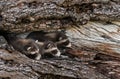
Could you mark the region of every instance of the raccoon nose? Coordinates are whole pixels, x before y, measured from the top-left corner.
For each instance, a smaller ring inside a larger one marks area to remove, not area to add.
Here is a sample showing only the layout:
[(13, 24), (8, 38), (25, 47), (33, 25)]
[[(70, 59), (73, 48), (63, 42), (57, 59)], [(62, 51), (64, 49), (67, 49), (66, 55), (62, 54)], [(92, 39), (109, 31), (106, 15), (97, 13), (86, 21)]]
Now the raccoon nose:
[(54, 52), (56, 52), (55, 56), (58, 57), (62, 54), (61, 53), (58, 49)]
[(41, 59), (41, 54), (37, 53), (33, 54), (26, 55), (28, 56), (28, 57), (32, 59), (39, 60)]
[(53, 55), (57, 54), (57, 52), (59, 51), (55, 50), (50, 51), (53, 53), (51, 54), (55, 54)]
[(37, 54), (37, 57), (36, 55), (35, 60), (40, 60), (41, 58), (41, 54)]

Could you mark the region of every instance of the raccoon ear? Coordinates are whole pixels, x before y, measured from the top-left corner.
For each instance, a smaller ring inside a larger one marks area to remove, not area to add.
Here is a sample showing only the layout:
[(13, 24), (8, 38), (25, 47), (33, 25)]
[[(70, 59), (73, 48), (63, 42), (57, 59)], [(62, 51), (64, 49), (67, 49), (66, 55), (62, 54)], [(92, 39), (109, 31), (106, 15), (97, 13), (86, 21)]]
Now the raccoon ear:
[(36, 40), (35, 43), (38, 43), (38, 40)]
[(59, 37), (59, 41), (63, 39), (62, 37)]

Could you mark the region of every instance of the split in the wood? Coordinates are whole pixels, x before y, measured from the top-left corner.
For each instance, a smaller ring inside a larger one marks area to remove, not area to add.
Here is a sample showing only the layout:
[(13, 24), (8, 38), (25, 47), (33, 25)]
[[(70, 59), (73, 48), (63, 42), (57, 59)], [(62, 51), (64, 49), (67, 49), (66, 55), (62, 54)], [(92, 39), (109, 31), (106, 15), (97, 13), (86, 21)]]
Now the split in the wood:
[[(0, 31), (2, 32), (1, 35), (3, 35), (7, 41), (9, 45), (9, 46), (6, 46), (7, 49), (10, 50), (16, 50), (22, 53), (23, 54), (24, 54), (28, 57), (32, 59), (38, 60), (42, 59), (46, 59), (49, 58), (54, 59), (54, 58), (59, 60), (60, 58), (60, 60), (65, 59), (69, 59), (67, 60), (71, 59), (77, 61), (88, 61), (97, 60), (101, 60), (101, 56), (102, 57), (105, 56), (102, 60), (106, 60), (106, 58), (112, 60), (117, 59), (114, 57), (110, 57), (108, 54), (108, 56), (104, 54), (103, 55), (103, 56), (99, 53), (98, 53), (92, 49), (90, 49), (86, 47), (81, 48), (77, 47), (76, 47), (72, 44), (71, 43), (66, 34), (64, 31), (45, 32), (43, 31), (36, 31), (28, 33), (26, 36), (22, 37), (18, 36), (20, 35), (14, 34), (13, 33), (11, 34)], [(9, 49), (7, 48), (9, 47)]]
[(71, 48), (71, 44), (69, 40), (65, 34), (66, 33), (61, 31), (53, 32), (48, 32), (38, 31), (34, 31), (36, 32), (31, 32), (29, 35), (24, 38), (17, 37), (17, 35), (15, 34), (10, 34), (3, 32), (1, 32), (1, 35), (3, 35), (7, 41), (9, 45), (10, 45), (13, 50), (16, 50), (24, 54), (30, 58), (38, 60), (45, 57), (45, 58), (48, 57), (57, 57), (61, 56), (61, 51), (59, 50), (67, 48)]

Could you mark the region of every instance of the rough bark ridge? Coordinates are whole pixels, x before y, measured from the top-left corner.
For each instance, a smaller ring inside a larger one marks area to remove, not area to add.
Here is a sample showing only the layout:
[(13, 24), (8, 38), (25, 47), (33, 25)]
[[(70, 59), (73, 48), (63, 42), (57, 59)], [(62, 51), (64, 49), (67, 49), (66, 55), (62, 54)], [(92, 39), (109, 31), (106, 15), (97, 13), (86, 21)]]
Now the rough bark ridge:
[(20, 32), (40, 30), (54, 30), (66, 27), (69, 27), (74, 24), (86, 24), (90, 19), (95, 20), (101, 20), (106, 21), (119, 20), (120, 18), (120, 4), (119, 0), (104, 0), (100, 1), (94, 0), (46, 0), (28, 0), (30, 1), (22, 0), (1, 0), (0, 3), (0, 28), (11, 32)]
[(69, 60), (45, 60), (35, 61), (30, 59), (23, 55), (18, 52), (13, 51), (15, 52), (9, 53), (8, 51), (1, 49), (0, 52), (0, 66), (1, 64), (0, 68), (1, 72), (0, 70), (0, 78), (9, 79), (57, 79), (55, 78), (62, 79), (67, 79), (65, 78), (74, 79), (78, 78), (81, 79), (110, 79), (101, 74), (96, 71), (95, 70), (95, 69), (85, 65), (85, 64), (75, 61)]

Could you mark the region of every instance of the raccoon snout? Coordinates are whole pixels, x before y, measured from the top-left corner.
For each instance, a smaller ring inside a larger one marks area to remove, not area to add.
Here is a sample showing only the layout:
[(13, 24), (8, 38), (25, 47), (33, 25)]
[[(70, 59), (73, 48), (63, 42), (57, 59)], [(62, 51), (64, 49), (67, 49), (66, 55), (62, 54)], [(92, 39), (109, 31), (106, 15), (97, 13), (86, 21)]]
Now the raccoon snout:
[(54, 55), (57, 57), (59, 57), (61, 54), (60, 50), (57, 49), (57, 53)]

